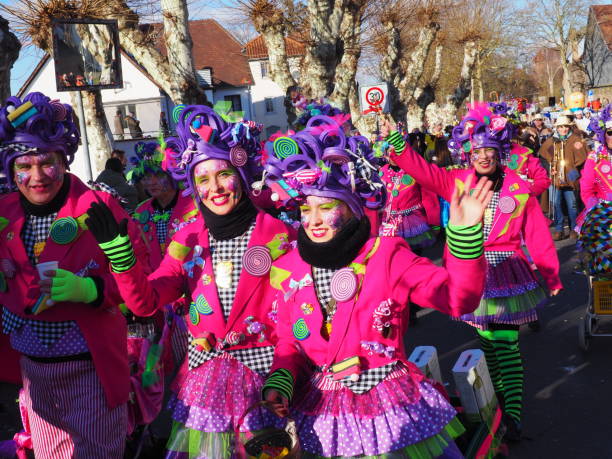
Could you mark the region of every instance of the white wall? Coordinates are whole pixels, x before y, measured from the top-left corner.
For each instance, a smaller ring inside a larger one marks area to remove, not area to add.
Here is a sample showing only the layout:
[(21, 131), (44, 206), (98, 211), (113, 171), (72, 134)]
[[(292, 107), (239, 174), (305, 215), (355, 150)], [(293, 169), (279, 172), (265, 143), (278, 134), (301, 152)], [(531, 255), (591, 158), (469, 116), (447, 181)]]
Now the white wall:
[[(155, 133), (155, 138), (159, 124), (159, 116), (162, 99), (159, 88), (154, 84), (135, 66), (122, 54), (121, 61), (124, 84), (124, 89), (110, 89), (101, 91), (102, 99), (110, 129), (113, 131), (113, 118), (118, 104), (136, 104), (136, 117), (141, 121), (141, 127), (144, 132), (150, 131)], [(50, 58), (38, 73), (24, 90), (24, 94), (37, 91), (43, 93), (52, 99), (57, 99), (64, 103), (72, 104), (70, 92), (58, 92), (56, 88), (54, 63)], [(78, 176), (86, 182), (86, 172), (85, 159), (80, 146), (70, 170)], [(100, 172), (92, 163), (92, 174), (94, 179)], [(74, 107), (75, 111), (78, 116), (78, 108)], [(117, 145), (118, 148), (123, 148), (123, 145)]]
[[(254, 81), (254, 85), (250, 87), (254, 118), (258, 122), (263, 124), (266, 128), (272, 126), (278, 126), (281, 130), (285, 131), (289, 128), (286, 115), (284, 104), (285, 93), (279, 87), (269, 76), (262, 77), (260, 63), (262, 60), (249, 61), (250, 70)], [(290, 58), (289, 61), (290, 70), (292, 73), (298, 71), (299, 58)], [(266, 110), (265, 98), (272, 98), (274, 111), (270, 114)]]
[(253, 119), (252, 116), (250, 104), (248, 88), (246, 87), (239, 87), (235, 88), (229, 88), (215, 89), (212, 95), (213, 100), (213, 104), (219, 101), (225, 101), (224, 96), (235, 95), (240, 95), (241, 102), (242, 106), (242, 110), (244, 113), (244, 118), (249, 120)]

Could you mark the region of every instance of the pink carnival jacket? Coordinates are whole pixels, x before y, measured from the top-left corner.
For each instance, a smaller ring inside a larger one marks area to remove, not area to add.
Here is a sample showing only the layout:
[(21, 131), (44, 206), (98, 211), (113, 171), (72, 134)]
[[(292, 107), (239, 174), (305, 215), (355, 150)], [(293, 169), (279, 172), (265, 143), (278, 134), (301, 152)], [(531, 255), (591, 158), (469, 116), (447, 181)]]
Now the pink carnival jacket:
[[(195, 338), (206, 337), (211, 342), (221, 343), (226, 338), (243, 335), (234, 349), (261, 346), (267, 346), (276, 344), (275, 326), (269, 315), (275, 292), (269, 286), (269, 274), (257, 277), (242, 270), (231, 313), (226, 322), (218, 297), (207, 231), (202, 217), (198, 216), (197, 220), (176, 233), (158, 269), (147, 277), (142, 265), (138, 263), (128, 271), (114, 274), (127, 307), (139, 316), (151, 316), (160, 308), (185, 294), (191, 303), (187, 323), (190, 331)], [(273, 259), (285, 253), (296, 232), (280, 221), (260, 211), (247, 247), (264, 246), (268, 248)], [(263, 334), (249, 333), (247, 329), (252, 322), (257, 322), (265, 327)]]
[[(563, 288), (559, 276), (559, 260), (548, 226), (549, 221), (543, 214), (539, 204), (533, 196), (528, 184), (511, 169), (504, 167), (505, 176), (500, 194), (500, 201), (506, 200), (514, 210), (505, 214), (498, 209), (494, 215), (493, 226), (484, 245), (486, 251), (513, 251), (525, 259), (525, 255), (521, 249), (521, 234), (523, 236), (529, 252), (545, 281), (549, 289)], [(404, 169), (410, 171), (421, 186), (435, 192), (450, 202), (455, 185), (463, 188), (468, 177), (472, 175), (472, 186), (475, 186), (478, 180), (473, 169), (456, 169), (446, 170), (425, 161), (407, 145), (403, 153), (394, 156), (394, 161)]]
[[(59, 268), (76, 273), (80, 271), (86, 276), (99, 276), (104, 282), (103, 303), (98, 308), (85, 304), (68, 302), (58, 303), (36, 315), (30, 315), (25, 312), (34, 305), (41, 294), (38, 285), (40, 280), (37, 270), (29, 261), (20, 234), (25, 221), (25, 216), (19, 201), (19, 193), (12, 193), (2, 201), (1, 220), (7, 224), (0, 231), (0, 260), (9, 259), (18, 270), (12, 278), (6, 275), (8, 287), (7, 291), (0, 293), (0, 304), (21, 317), (51, 322), (64, 321), (75, 321), (83, 335), (91, 352), (97, 375), (100, 379), (109, 405), (114, 407), (127, 401), (129, 389), (129, 373), (127, 357), (127, 331), (126, 322), (118, 307), (122, 300), (105, 256), (84, 222), (91, 203), (101, 201), (107, 204), (117, 219), (130, 218), (110, 194), (91, 190), (74, 175), (68, 174), (71, 181), (69, 193), (66, 202), (58, 213), (57, 218), (72, 217), (77, 220), (79, 226), (76, 239), (67, 244), (60, 244), (48, 238), (38, 262), (59, 261)], [(135, 255), (148, 263), (145, 248), (138, 236), (138, 230), (135, 224), (129, 221), (129, 236), (138, 242), (134, 246)]]
[(149, 260), (152, 271), (158, 268), (165, 254), (165, 250), (174, 234), (184, 226), (196, 218), (198, 211), (192, 197), (183, 197), (179, 189), (179, 196), (170, 216), (169, 221), (168, 237), (165, 246), (162, 248), (158, 242), (156, 226), (152, 219), (154, 210), (153, 203), (153, 197), (141, 203), (136, 209), (133, 217), (141, 226), (143, 232), (142, 236), (149, 253)]
[(510, 160), (506, 166), (515, 172), (527, 182), (533, 196), (538, 196), (544, 192), (550, 186), (551, 181), (545, 168), (542, 167), (538, 158), (534, 156), (532, 150), (514, 142), (510, 155)]
[[(484, 288), (485, 264), (483, 255), (477, 259), (461, 260), (448, 253), (443, 267), (436, 266), (429, 260), (415, 255), (404, 240), (394, 237), (370, 238), (350, 266), (357, 275), (359, 291), (352, 299), (337, 303), (329, 341), (325, 340), (321, 334), (324, 321), (312, 279), (312, 267), (300, 258), (298, 250), (293, 250), (275, 262), (271, 274), (272, 285), (278, 291), (275, 303), (278, 314), (277, 332), (279, 341), (276, 348), (272, 371), (283, 367), (291, 372), (295, 381), (306, 363), (303, 354), (317, 366), (328, 366), (354, 356), (359, 356), (361, 370), (380, 367), (397, 360), (406, 362), (403, 340), (408, 325), (409, 301), (457, 317), (471, 312), (477, 307)], [(378, 342), (384, 346), (385, 352), (369, 352), (366, 343)], [(383, 334), (379, 329), (377, 317), (390, 322), (389, 333)], [(390, 315), (380, 316), (388, 308)]]
[(588, 156), (582, 174), (580, 181), (580, 190), (581, 198), (586, 208), (590, 208), (600, 200), (612, 200), (612, 165), (609, 159), (609, 155), (598, 154), (597, 152), (591, 152)]

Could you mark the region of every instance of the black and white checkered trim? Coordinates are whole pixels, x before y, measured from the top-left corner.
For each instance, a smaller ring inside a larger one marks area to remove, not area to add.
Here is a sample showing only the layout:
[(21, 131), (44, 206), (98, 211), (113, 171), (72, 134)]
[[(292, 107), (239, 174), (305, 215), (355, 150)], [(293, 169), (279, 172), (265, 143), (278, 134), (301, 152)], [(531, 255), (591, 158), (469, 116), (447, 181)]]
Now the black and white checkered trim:
[(27, 324), (31, 327), (34, 333), (41, 343), (47, 346), (51, 346), (61, 338), (67, 331), (76, 326), (76, 322), (72, 321), (56, 322), (49, 322), (25, 319), (12, 313), (7, 309), (3, 307), (2, 317), (3, 333), (9, 334)]
[(163, 219), (156, 221), (152, 218), (150, 219), (155, 223), (156, 229), (158, 242), (161, 246), (161, 244), (165, 244), (167, 239), (168, 233), (168, 226), (170, 222), (170, 216), (172, 212), (172, 208), (167, 209), (163, 210), (154, 208), (151, 216), (162, 216), (166, 214), (168, 215), (167, 220)]
[(226, 240), (216, 240), (209, 231), (209, 242), (214, 272), (216, 273), (218, 263), (223, 260), (231, 260), (233, 265), (232, 276), (232, 282), (230, 288), (221, 288), (217, 285), (218, 296), (222, 307), (225, 319), (229, 317), (232, 308), (242, 269), (242, 259), (243, 255), (246, 250), (253, 231), (255, 227), (255, 221), (254, 219), (247, 231), (242, 235), (232, 239)]
[(330, 286), (331, 280), (333, 276), (337, 270), (333, 269), (322, 268), (314, 266), (312, 268), (313, 273), (315, 290), (317, 295), (317, 298), (321, 306), (322, 305), (327, 305), (332, 298)]
[(189, 334), (188, 361), (189, 369), (191, 370), (214, 358), (219, 356), (225, 352), (235, 358), (253, 371), (263, 376), (267, 375), (271, 367), (274, 355), (274, 346), (268, 346), (256, 347), (223, 351), (215, 350), (211, 350), (210, 352), (198, 351), (193, 343), (193, 335)]
[[(488, 222), (485, 220), (483, 224), (483, 230), (484, 240), (487, 240), (499, 211), (498, 206), (500, 198), (500, 192), (494, 192), (491, 200), (487, 208), (493, 212), (493, 218)], [(491, 266), (495, 266), (504, 261), (508, 258), (513, 255), (514, 251), (489, 251), (485, 250), (484, 254), (487, 261)]]
[(49, 235), (50, 227), (57, 217), (57, 212), (46, 216), (41, 216), (27, 215), (26, 222), (23, 227), (21, 235), (25, 250), (31, 263), (35, 266), (38, 262), (38, 258), (35, 256), (34, 247), (36, 243), (45, 242)]
[[(350, 380), (348, 376), (340, 381), (341, 384), (356, 394), (362, 394), (368, 391), (384, 380), (393, 371), (398, 368), (398, 362), (392, 362), (381, 367), (371, 369), (364, 371), (359, 375), (359, 379), (355, 382)], [(332, 375), (325, 376), (332, 379)]]

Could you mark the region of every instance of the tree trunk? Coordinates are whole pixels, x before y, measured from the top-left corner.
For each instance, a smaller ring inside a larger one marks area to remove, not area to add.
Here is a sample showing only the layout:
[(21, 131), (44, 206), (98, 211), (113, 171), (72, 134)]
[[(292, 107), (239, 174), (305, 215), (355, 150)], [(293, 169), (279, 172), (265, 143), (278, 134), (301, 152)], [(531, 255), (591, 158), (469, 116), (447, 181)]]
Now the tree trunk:
[(10, 80), (11, 70), (15, 61), (17, 60), (21, 46), (20, 42), (17, 38), (9, 29), (8, 22), (0, 16), (0, 103), (4, 103), (4, 100), (11, 95)]
[[(104, 169), (106, 160), (108, 159), (113, 148), (112, 135), (103, 108), (101, 95), (100, 91), (81, 91), (83, 106), (85, 120), (79, 120), (79, 124), (81, 128), (81, 134), (84, 127), (87, 129), (87, 135), (89, 151), (92, 167), (93, 178)], [(72, 104), (75, 109), (76, 114), (80, 117), (80, 113), (78, 113), (78, 92), (70, 92)]]
[(283, 27), (277, 24), (273, 24), (257, 30), (261, 33), (267, 48), (268, 52), (271, 79), (277, 84), (285, 94), (291, 86), (296, 86), (296, 82), (291, 74), (287, 56), (283, 30)]
[(387, 44), (380, 68), (381, 78), (386, 82), (388, 87), (389, 109), (391, 116), (397, 121), (406, 120), (406, 106), (402, 103), (398, 87), (399, 85), (401, 71), (400, 62), (400, 54), (401, 44), (399, 31), (393, 19), (389, 19), (384, 25)]
[[(171, 59), (176, 59), (180, 62), (184, 62), (187, 43), (181, 41), (180, 37), (189, 37), (183, 32), (175, 32), (179, 38), (170, 36), (174, 44), (178, 43), (179, 49), (175, 50), (166, 45), (168, 57), (163, 56), (156, 48), (153, 40), (139, 29), (137, 13), (131, 10), (124, 0), (109, 0), (108, 17), (118, 19), (120, 43), (122, 47), (137, 63), (143, 67), (154, 80), (171, 99), (176, 104), (194, 104), (206, 102), (204, 92), (200, 89), (194, 74), (190, 77), (183, 65), (180, 66), (180, 73), (169, 63), (170, 55), (174, 55)], [(171, 3), (181, 5), (181, 12), (185, 7), (185, 0), (175, 0)], [(177, 14), (187, 20), (182, 12)]]
[(360, 38), (360, 34), (362, 22), (363, 10), (362, 5), (358, 4), (349, 4), (352, 8), (345, 11), (340, 33), (343, 39), (344, 52), (335, 69), (334, 89), (330, 97), (330, 102), (339, 109), (345, 112), (349, 112), (350, 108), (349, 98), (351, 91), (356, 90), (356, 76), (359, 58), (361, 54)]
[(455, 124), (457, 117), (458, 110), (463, 104), (466, 98), (470, 95), (471, 89), (471, 80), (476, 58), (477, 50), (476, 42), (469, 41), (464, 44), (464, 57), (460, 76), (460, 80), (452, 95), (449, 96), (445, 105), (439, 108), (437, 115), (444, 126)]
[(201, 103), (205, 102), (204, 92), (200, 89), (197, 79), (192, 50), (193, 44), (189, 29), (189, 21), (186, 0), (161, 0), (164, 29), (164, 36), (167, 53), (168, 64), (174, 70), (169, 76), (175, 88), (174, 92), (182, 94), (182, 103)]

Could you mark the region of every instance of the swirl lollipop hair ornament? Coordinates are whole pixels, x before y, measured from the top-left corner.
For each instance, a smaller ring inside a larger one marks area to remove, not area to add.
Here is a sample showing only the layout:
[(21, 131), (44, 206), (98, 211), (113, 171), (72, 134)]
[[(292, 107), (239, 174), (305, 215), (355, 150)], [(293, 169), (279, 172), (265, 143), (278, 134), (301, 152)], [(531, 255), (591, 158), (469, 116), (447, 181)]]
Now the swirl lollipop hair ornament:
[(278, 137), (272, 142), (267, 142), (265, 146), (264, 169), (264, 178), (267, 185), (274, 191), (274, 195), (281, 205), (289, 205), (293, 202), (300, 202), (308, 195), (338, 199), (346, 203), (357, 218), (364, 217), (364, 208), (377, 209), (383, 207), (386, 199), (386, 190), (382, 183), (375, 165), (378, 161), (367, 139), (361, 136), (347, 136), (342, 127), (334, 118), (322, 115), (309, 117), (305, 129), (297, 133)]
[(34, 92), (25, 96), (23, 100), (17, 97), (9, 97), (0, 108), (0, 154), (2, 170), (6, 176), (10, 187), (13, 183), (11, 169), (13, 161), (20, 156), (33, 153), (55, 152), (62, 155), (67, 165), (71, 164), (78, 147), (80, 137), (79, 132), (73, 118), (73, 111), (71, 106), (49, 98), (40, 92)]

